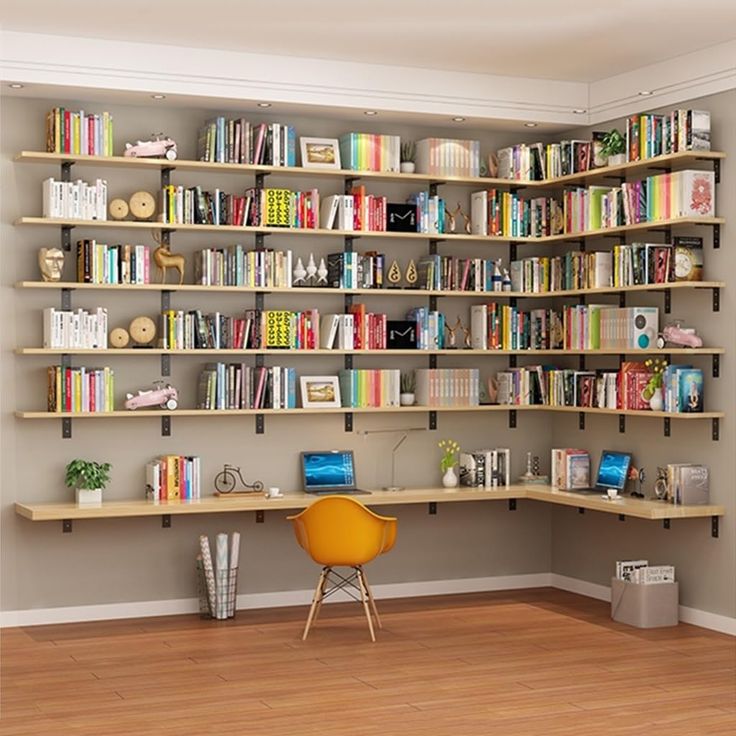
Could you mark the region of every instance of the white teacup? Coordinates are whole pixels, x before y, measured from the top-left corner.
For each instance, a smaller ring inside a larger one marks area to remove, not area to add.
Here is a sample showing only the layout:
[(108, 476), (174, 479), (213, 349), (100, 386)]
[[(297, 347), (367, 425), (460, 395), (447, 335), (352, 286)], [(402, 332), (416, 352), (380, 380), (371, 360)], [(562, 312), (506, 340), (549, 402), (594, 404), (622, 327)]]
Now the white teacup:
[(610, 488), (612, 489), (607, 489), (607, 495), (610, 500), (614, 500), (618, 498), (619, 498), (618, 490), (614, 488)]
[(279, 487), (268, 487), (267, 492), (267, 497), (272, 498), (277, 498), (282, 496), (282, 494)]

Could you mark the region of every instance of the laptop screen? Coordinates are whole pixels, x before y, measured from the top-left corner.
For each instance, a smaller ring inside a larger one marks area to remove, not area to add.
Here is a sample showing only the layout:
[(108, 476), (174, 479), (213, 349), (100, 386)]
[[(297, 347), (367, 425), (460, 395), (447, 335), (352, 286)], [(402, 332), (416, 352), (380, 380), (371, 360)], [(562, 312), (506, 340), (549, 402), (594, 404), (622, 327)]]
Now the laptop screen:
[(324, 491), (337, 491), (355, 489), (354, 459), (352, 450), (342, 451), (313, 451), (301, 453), (303, 488), (305, 492)]
[(631, 454), (627, 453), (603, 450), (601, 456), (595, 487), (602, 489), (614, 488), (623, 493), (625, 486), (632, 458)]

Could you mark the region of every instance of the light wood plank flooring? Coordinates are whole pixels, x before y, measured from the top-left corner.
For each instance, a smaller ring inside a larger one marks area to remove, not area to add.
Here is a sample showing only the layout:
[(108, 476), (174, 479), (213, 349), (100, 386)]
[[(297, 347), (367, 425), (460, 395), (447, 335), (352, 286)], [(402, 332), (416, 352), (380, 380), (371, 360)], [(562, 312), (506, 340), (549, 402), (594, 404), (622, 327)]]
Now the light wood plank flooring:
[(666, 629), (640, 630), (611, 622), (607, 604), (552, 589), (377, 602), (385, 627), (371, 645), (363, 613), (357, 604), (326, 605), (307, 642), (299, 640), (307, 608), (239, 612), (232, 622), (210, 622), (191, 616), (9, 629), (2, 631), (2, 704), (0, 732), (3, 736), (171, 736), (243, 734), (249, 736), (488, 736), (600, 736), (699, 736), (736, 734), (736, 639), (687, 625)]

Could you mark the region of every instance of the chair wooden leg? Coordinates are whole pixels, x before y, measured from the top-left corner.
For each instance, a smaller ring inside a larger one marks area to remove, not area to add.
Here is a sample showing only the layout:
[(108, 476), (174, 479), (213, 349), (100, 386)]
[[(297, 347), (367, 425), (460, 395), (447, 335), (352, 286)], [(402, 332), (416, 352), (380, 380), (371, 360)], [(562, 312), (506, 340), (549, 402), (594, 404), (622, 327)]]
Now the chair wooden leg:
[(356, 567), (357, 576), (361, 593), (361, 597), (368, 624), (372, 642), (376, 642), (369, 604), (368, 594), (364, 583), (362, 573), (362, 568)]
[(312, 624), (315, 624), (319, 616), (324, 598), (324, 593), (329, 581), (329, 575), (332, 568), (327, 568), (324, 575), (321, 579), (318, 588), (319, 594), (316, 607), (314, 613)]
[(303, 642), (307, 637), (318, 605), (321, 601), (323, 592), (323, 587), (328, 568), (324, 568), (321, 573), (313, 598), (308, 617), (303, 634), (302, 638)]
[(376, 623), (379, 629), (382, 629), (382, 624), (379, 616), (374, 598), (370, 587), (368, 583), (366, 575), (362, 568), (360, 568), (359, 573), (362, 577), (363, 584), (367, 592), (368, 597), (371, 608), (376, 621)]

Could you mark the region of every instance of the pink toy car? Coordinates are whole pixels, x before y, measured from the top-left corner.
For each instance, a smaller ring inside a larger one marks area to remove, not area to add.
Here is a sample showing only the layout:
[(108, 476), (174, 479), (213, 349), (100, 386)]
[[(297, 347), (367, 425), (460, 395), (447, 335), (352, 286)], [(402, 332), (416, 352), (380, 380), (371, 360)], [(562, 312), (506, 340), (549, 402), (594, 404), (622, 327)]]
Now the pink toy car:
[(694, 328), (682, 327), (678, 322), (664, 327), (657, 339), (657, 347), (663, 349), (667, 346), (677, 346), (694, 348), (698, 348), (703, 345), (703, 341), (695, 332)]
[(161, 381), (155, 381), (153, 389), (143, 390), (139, 390), (137, 394), (126, 393), (126, 397), (125, 408), (129, 410), (135, 410), (139, 408), (150, 406), (157, 406), (164, 409), (175, 410), (178, 405), (178, 394), (177, 389), (172, 386)]
[(155, 140), (147, 141), (139, 141), (134, 145), (127, 142), (124, 154), (125, 157), (164, 157), (169, 160), (175, 160), (177, 157), (177, 144), (172, 138), (162, 138), (158, 135)]

